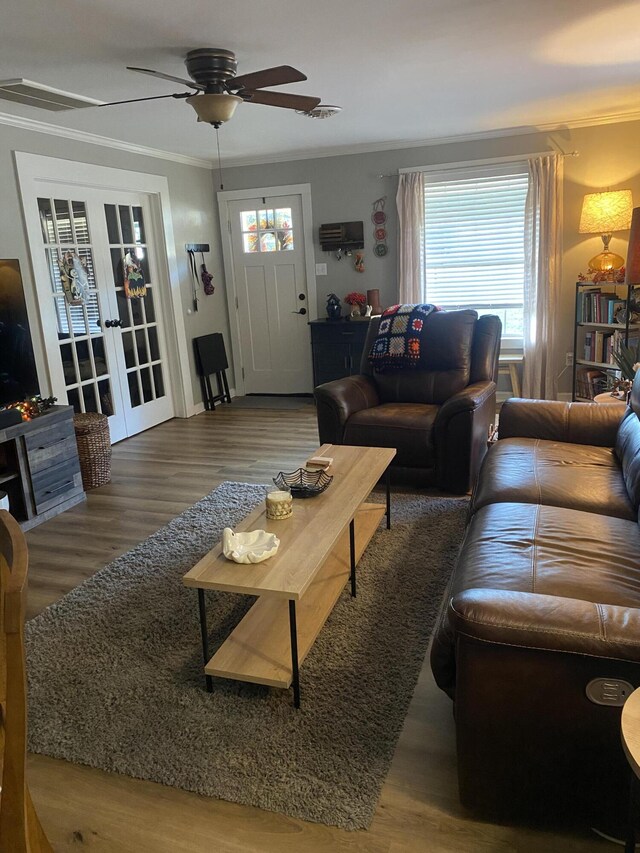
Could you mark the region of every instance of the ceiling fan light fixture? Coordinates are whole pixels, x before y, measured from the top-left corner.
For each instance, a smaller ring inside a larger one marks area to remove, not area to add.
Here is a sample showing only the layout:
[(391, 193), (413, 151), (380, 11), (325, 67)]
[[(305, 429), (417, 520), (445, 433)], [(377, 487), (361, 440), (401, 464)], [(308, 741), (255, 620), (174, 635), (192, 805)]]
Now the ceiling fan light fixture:
[(313, 118), (324, 119), (331, 117), (339, 112), (343, 109), (336, 105), (324, 104), (320, 104), (310, 111), (296, 110), (296, 113), (302, 115)]
[(210, 94), (199, 94), (188, 97), (185, 101), (191, 105), (196, 112), (199, 120), (217, 126), (231, 119), (238, 104), (244, 100), (241, 97), (229, 94), (219, 93), (214, 93)]

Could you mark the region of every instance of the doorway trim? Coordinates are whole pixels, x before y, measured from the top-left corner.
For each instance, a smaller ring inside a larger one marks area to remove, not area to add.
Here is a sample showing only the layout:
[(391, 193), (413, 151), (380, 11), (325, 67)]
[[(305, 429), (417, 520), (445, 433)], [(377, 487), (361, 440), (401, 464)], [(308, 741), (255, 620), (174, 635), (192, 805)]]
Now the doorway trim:
[(303, 223), (303, 238), (305, 253), (305, 269), (310, 321), (312, 306), (315, 313), (317, 306), (311, 194), (311, 184), (301, 184), (254, 188), (242, 190), (218, 191), (217, 195), (219, 212), (224, 274), (228, 292), (227, 305), (232, 353), (231, 353), (235, 383), (236, 394), (245, 395), (245, 384), (242, 371), (237, 288), (233, 263), (229, 203), (249, 198), (272, 196), (301, 195)]
[(168, 182), (167, 177), (16, 151), (14, 153), (24, 221), (30, 256), (30, 269), (32, 285), (25, 293), (39, 378), (47, 385), (47, 394), (51, 393), (49, 358), (44, 342), (41, 307), (36, 294), (33, 255), (41, 237), (38, 221), (30, 204), (37, 195), (38, 181), (107, 190), (140, 192), (148, 196), (154, 230), (158, 241), (157, 252), (161, 282), (159, 287), (163, 310), (169, 374), (176, 417), (190, 417), (200, 410), (194, 403), (186, 333), (183, 316)]

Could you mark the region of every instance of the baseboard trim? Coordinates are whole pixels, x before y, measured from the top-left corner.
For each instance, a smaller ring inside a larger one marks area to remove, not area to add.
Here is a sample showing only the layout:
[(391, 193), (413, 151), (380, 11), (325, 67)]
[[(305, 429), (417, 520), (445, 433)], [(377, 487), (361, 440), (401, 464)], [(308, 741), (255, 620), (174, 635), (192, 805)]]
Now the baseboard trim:
[[(206, 411), (205, 406), (203, 401), (195, 403), (187, 415), (183, 416), (176, 415), (176, 417), (180, 417), (189, 418), (203, 413)], [(229, 392), (232, 399), (237, 395), (236, 389), (230, 387)]]

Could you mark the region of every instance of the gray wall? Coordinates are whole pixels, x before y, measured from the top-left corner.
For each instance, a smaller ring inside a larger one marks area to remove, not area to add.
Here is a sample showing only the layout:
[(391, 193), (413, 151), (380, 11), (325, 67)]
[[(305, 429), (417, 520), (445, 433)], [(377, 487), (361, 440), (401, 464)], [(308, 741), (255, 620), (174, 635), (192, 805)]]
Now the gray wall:
[(184, 244), (188, 242), (207, 242), (219, 245), (219, 230), (214, 202), (212, 175), (209, 169), (173, 163), (168, 160), (140, 155), (92, 144), (70, 140), (46, 134), (0, 125), (0, 183), (2, 203), (0, 207), (0, 258), (18, 258), (26, 288), (34, 288), (30, 260), (22, 214), (13, 151), (20, 151), (164, 176), (168, 179), (184, 316), (192, 368), (192, 380), (195, 402), (203, 399), (193, 363), (191, 338), (215, 331), (223, 331), (229, 347), (226, 298), (219, 252), (211, 256), (210, 271), (215, 275), (216, 291), (212, 297), (202, 295), (199, 312), (186, 314), (191, 307), (191, 286)]
[[(640, 205), (640, 158), (637, 139), (640, 133), (640, 121), (565, 130), (551, 134), (532, 131), (526, 134), (389, 151), (312, 159), (225, 169), (225, 190), (273, 186), (307, 182), (311, 184), (316, 261), (328, 263), (328, 277), (317, 277), (318, 316), (324, 316), (325, 295), (332, 290), (342, 297), (351, 290), (380, 289), (382, 305), (395, 303), (398, 297), (396, 240), (397, 222), (395, 207), (397, 177), (379, 179), (378, 175), (398, 172), (398, 168), (452, 163), (503, 156), (522, 155), (554, 149), (579, 151), (579, 156), (564, 158), (564, 258), (563, 283), (558, 316), (558, 348), (556, 359), (561, 391), (567, 394), (571, 387), (571, 371), (565, 369), (565, 353), (573, 348), (574, 284), (579, 271), (585, 272), (588, 259), (602, 249), (599, 236), (578, 235), (578, 226), (584, 193), (606, 189), (631, 188), (635, 205)], [(361, 219), (365, 222), (365, 273), (356, 273), (349, 258), (337, 261), (332, 254), (321, 252), (317, 237), (319, 225), (326, 222)], [(389, 254), (381, 260), (373, 255), (372, 203), (383, 194), (387, 196)], [(614, 234), (611, 250), (625, 256), (628, 233)], [(500, 245), (500, 235), (496, 233), (496, 247)]]
[[(351, 290), (380, 289), (382, 305), (397, 302), (397, 276), (395, 195), (398, 177), (379, 178), (379, 174), (396, 173), (399, 168), (533, 153), (557, 147), (567, 152), (577, 148), (580, 157), (565, 157), (564, 204), (564, 272), (558, 319), (557, 373), (562, 374), (560, 388), (565, 393), (570, 390), (570, 371), (563, 372), (566, 352), (572, 349), (574, 284), (578, 273), (586, 270), (587, 260), (601, 249), (600, 237), (577, 234), (583, 194), (594, 190), (632, 188), (636, 205), (640, 205), (640, 160), (637, 141), (640, 131), (640, 121), (565, 130), (551, 134), (538, 132), (487, 139), (376, 152), (249, 166), (227, 167), (224, 171), (225, 190), (311, 183), (316, 262), (327, 262), (329, 275), (317, 278), (317, 316), (324, 316), (325, 295), (334, 290), (341, 297)], [(217, 206), (215, 198), (217, 172), (108, 148), (0, 125), (0, 186), (3, 192), (0, 213), (0, 257), (19, 258), (27, 286), (32, 286), (29, 258), (21, 215), (12, 152), (18, 150), (166, 176), (169, 183), (187, 337), (222, 330), (230, 347)], [(318, 226), (326, 222), (363, 219), (365, 224), (365, 273), (356, 273), (351, 259), (336, 260), (333, 255), (321, 251), (317, 240)], [(200, 312), (189, 315), (191, 290), (184, 242), (210, 242), (213, 251), (206, 260), (217, 284), (214, 297), (202, 297)], [(373, 255), (372, 202), (386, 194), (389, 255), (379, 260)], [(625, 256), (628, 233), (614, 234), (611, 249)], [(193, 372), (194, 399), (201, 400), (198, 381)]]

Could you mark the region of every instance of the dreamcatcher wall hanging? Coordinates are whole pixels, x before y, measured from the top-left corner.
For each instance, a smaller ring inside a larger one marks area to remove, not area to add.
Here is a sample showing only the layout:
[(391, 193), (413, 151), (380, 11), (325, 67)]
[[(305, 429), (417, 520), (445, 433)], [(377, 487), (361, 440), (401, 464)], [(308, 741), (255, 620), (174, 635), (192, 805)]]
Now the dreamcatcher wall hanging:
[(123, 264), (123, 281), (125, 294), (128, 299), (135, 298), (142, 298), (146, 296), (147, 288), (142, 269), (138, 261), (134, 256), (131, 251), (126, 251)]
[(374, 226), (374, 237), (375, 243), (373, 251), (375, 256), (380, 257), (386, 256), (388, 252), (386, 223), (387, 216), (384, 210), (386, 202), (386, 196), (380, 198), (373, 203), (373, 210), (371, 218)]
[(72, 251), (65, 251), (59, 259), (58, 262), (64, 294), (67, 301), (70, 305), (80, 305), (87, 300), (89, 293), (89, 284), (87, 272), (84, 260), (78, 256), (78, 254)]

